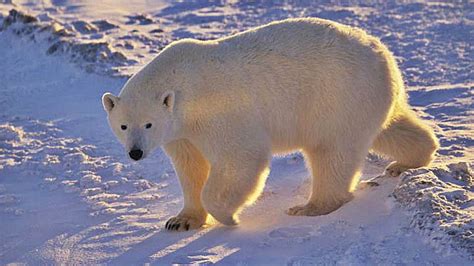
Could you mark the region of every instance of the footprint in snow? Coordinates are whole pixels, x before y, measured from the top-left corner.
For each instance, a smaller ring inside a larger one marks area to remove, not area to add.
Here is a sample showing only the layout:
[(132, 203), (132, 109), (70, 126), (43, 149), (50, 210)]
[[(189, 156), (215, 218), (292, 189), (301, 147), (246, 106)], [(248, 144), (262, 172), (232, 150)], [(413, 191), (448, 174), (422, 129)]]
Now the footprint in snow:
[(312, 230), (308, 227), (284, 227), (273, 230), (268, 234), (272, 238), (286, 238), (305, 237), (310, 236), (309, 231)]
[(313, 235), (313, 229), (310, 227), (300, 226), (302, 227), (283, 227), (275, 229), (268, 233), (268, 237), (259, 245), (262, 247), (267, 247), (282, 244), (286, 245), (289, 243), (302, 243), (308, 241)]

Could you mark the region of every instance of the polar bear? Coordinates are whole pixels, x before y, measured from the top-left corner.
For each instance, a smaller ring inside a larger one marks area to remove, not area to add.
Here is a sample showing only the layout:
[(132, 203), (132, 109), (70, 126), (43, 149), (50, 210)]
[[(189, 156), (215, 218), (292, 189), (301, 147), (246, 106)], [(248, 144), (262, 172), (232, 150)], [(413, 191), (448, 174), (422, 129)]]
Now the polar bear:
[(184, 194), (184, 209), (166, 223), (166, 229), (178, 231), (200, 228), (209, 214), (224, 225), (237, 225), (240, 211), (257, 198), (264, 185), (272, 155), (299, 151), (303, 153), (312, 177), (312, 191), (306, 204), (289, 208), (288, 215), (324, 215), (332, 212), (351, 199), (353, 191), (358, 182), (358, 175), (370, 148), (395, 160), (385, 171), (395, 176), (407, 169), (429, 165), (439, 144), (433, 131), (418, 118), (408, 105), (401, 73), (391, 53), (379, 40), (358, 29), (323, 19), (307, 18), (278, 21), (228, 37), (209, 41), (186, 39), (172, 43), (127, 82), (118, 96), (107, 93), (103, 95), (103, 105), (108, 114), (110, 126), (133, 160), (143, 159), (161, 145), (174, 164)]

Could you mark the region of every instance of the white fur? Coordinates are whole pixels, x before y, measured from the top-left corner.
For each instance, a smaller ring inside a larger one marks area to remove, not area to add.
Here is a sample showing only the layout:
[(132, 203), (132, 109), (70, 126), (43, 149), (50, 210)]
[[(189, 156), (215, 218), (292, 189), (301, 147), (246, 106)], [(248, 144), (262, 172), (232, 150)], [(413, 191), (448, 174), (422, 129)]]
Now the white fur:
[[(180, 230), (200, 227), (205, 221), (208, 213), (224, 224), (231, 225), (238, 223), (238, 213), (258, 196), (264, 185), (272, 154), (302, 150), (313, 177), (313, 188), (307, 204), (289, 209), (290, 215), (318, 215), (330, 213), (352, 198), (351, 192), (357, 184), (359, 171), (370, 148), (392, 157), (396, 162), (389, 172), (427, 165), (432, 159), (438, 144), (432, 130), (424, 124), (409, 110), (401, 74), (392, 55), (380, 41), (359, 29), (320, 19), (290, 19), (269, 24), (233, 36), (212, 41), (184, 40), (173, 43), (165, 49), (151, 62), (129, 80), (117, 98), (109, 94), (103, 96), (104, 106), (108, 113), (112, 128), (127, 149), (137, 145), (148, 154), (158, 146), (163, 146), (173, 161), (183, 189), (185, 206), (181, 213), (169, 221), (169, 229)], [(171, 107), (162, 103), (168, 93), (172, 99)], [(145, 123), (154, 123), (151, 129), (144, 129)], [(120, 124), (127, 124), (128, 130), (121, 131)]]

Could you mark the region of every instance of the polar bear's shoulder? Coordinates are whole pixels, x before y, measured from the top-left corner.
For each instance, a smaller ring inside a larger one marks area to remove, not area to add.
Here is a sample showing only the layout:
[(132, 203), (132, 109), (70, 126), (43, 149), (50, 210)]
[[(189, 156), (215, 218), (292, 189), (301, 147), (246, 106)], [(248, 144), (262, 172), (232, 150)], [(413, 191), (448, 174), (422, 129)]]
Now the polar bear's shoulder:
[(210, 45), (211, 41), (201, 41), (201, 40), (186, 38), (188, 39), (183, 39), (175, 41), (168, 45), (165, 49), (161, 51), (160, 56), (163, 61), (164, 57), (171, 56), (175, 61), (177, 56), (187, 56), (194, 55), (205, 47)]

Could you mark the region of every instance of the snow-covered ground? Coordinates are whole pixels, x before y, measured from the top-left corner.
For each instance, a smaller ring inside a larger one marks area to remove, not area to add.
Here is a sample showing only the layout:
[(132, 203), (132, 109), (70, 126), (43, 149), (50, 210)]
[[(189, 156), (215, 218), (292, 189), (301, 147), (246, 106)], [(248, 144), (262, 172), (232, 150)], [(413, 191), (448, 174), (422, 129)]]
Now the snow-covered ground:
[[(474, 182), (472, 170), (474, 158), (474, 4), (464, 1), (454, 3), (414, 2), (368, 4), (364, 1), (341, 5), (330, 4), (326, 1), (300, 1), (293, 3), (282, 1), (206, 1), (118, 1), (66, 0), (56, 1), (1, 1), (0, 66), (0, 263), (55, 264), (143, 264), (200, 263), (290, 265), (337, 264), (373, 265), (378, 264), (441, 264), (472, 265), (474, 257)], [(408, 171), (399, 178), (378, 177), (387, 162), (375, 156), (368, 156), (362, 180), (376, 179), (361, 184), (354, 200), (328, 216), (312, 217), (289, 217), (284, 212), (287, 208), (304, 201), (308, 191), (308, 174), (299, 154), (273, 159), (272, 170), (262, 197), (241, 216), (242, 223), (237, 229), (214, 225), (198, 231), (171, 233), (163, 230), (163, 224), (182, 207), (181, 192), (170, 162), (161, 150), (140, 164), (130, 162), (108, 127), (100, 100), (104, 91), (118, 92), (128, 76), (152, 58), (171, 41), (187, 37), (210, 39), (230, 34), (277, 19), (314, 16), (362, 27), (383, 40), (395, 54), (404, 73), (412, 106), (434, 127), (442, 145), (433, 167)]]

